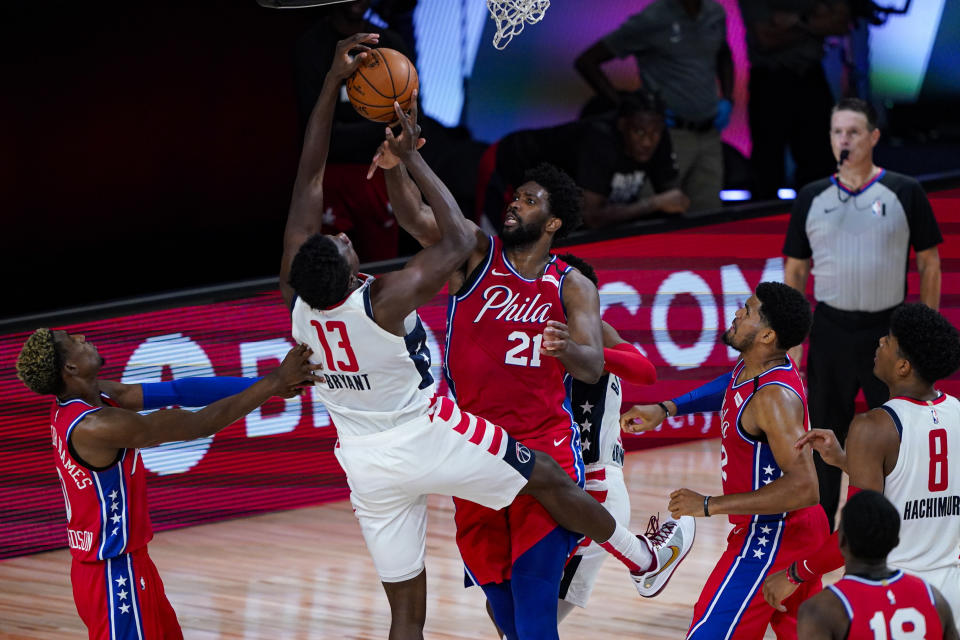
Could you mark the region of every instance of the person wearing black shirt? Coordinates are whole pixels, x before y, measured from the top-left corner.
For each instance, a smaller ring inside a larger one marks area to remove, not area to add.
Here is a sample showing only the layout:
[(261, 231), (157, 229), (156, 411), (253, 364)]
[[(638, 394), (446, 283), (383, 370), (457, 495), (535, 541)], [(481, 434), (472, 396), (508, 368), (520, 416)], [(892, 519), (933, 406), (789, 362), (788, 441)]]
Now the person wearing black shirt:
[[(657, 212), (682, 213), (689, 207), (689, 199), (678, 189), (676, 160), (665, 124), (662, 105), (652, 93), (642, 91), (624, 98), (618, 112), (543, 129), (522, 130), (509, 134), (490, 147), (481, 161), (478, 180), (477, 217), (495, 227), (501, 226), (505, 202), (512, 196), (513, 187), (520, 184), (525, 170), (542, 162), (553, 164), (573, 177), (584, 193), (584, 225), (595, 228), (625, 222)], [(649, 182), (655, 194), (644, 198), (643, 189)]]

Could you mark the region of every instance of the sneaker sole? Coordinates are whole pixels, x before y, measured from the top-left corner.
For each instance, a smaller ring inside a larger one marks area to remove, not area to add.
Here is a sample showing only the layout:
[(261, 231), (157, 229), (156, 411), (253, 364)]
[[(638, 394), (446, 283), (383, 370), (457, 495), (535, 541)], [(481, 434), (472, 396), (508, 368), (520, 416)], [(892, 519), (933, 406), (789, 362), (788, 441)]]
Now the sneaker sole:
[(674, 574), (679, 568), (685, 558), (689, 553), (693, 546), (696, 534), (696, 529), (694, 529), (694, 534), (691, 540), (690, 544), (677, 560), (667, 580), (661, 585), (657, 591), (646, 595), (640, 593), (641, 597), (648, 598), (652, 598), (658, 596), (665, 588), (668, 585)]

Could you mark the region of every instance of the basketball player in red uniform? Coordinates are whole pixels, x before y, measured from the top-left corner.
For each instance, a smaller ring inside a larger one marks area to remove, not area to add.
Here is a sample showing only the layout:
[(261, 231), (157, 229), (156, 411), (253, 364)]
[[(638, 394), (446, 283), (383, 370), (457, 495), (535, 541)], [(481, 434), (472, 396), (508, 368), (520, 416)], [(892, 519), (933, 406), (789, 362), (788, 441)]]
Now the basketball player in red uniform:
[[(17, 362), (18, 376), (33, 392), (57, 396), (51, 411), (50, 428), (56, 468), (66, 502), (68, 543), (73, 557), (71, 574), (75, 603), (92, 640), (168, 640), (182, 638), (180, 627), (146, 547), (153, 534), (147, 508), (145, 471), (138, 448), (211, 436), (259, 406), (273, 395), (295, 396), (306, 381), (317, 379), (308, 360), (311, 350), (301, 346), (290, 351), (278, 369), (258, 380), (239, 378), (199, 378), (147, 384), (124, 384), (97, 378), (103, 363), (95, 346), (82, 336), (61, 330), (37, 329), (24, 344)], [(167, 410), (140, 416), (138, 411), (171, 405), (196, 406), (213, 402), (201, 411)]]
[[(828, 464), (841, 468), (850, 476), (850, 495), (863, 488), (882, 492), (902, 516), (901, 543), (886, 557), (889, 565), (922, 578), (940, 591), (954, 611), (960, 611), (960, 460), (953, 452), (960, 450), (960, 400), (936, 389), (936, 382), (953, 374), (960, 366), (960, 341), (956, 328), (937, 311), (922, 304), (906, 304), (893, 311), (888, 335), (880, 339), (876, 352), (874, 374), (888, 386), (891, 398), (881, 406), (857, 416), (851, 423), (845, 451), (830, 429), (814, 429), (799, 440), (796, 447), (813, 446)], [(796, 585), (843, 566), (836, 532), (828, 541), (783, 571), (766, 578), (763, 595), (775, 608), (796, 589)]]
[(803, 603), (799, 610), (798, 635), (805, 640), (958, 640), (951, 609), (942, 594), (925, 580), (888, 566), (887, 556), (899, 543), (900, 517), (896, 508), (880, 493), (866, 489), (851, 497), (843, 509), (838, 534), (840, 548), (846, 564), (846, 573), (842, 579)]
[[(507, 208), (504, 227), (498, 237), (488, 235), (468, 221), (476, 241), (472, 253), (449, 280), (448, 330), (444, 363), (448, 384), (460, 407), (496, 422), (516, 439), (553, 457), (581, 487), (585, 485), (579, 430), (572, 416), (564, 375), (595, 384), (604, 369), (598, 290), (588, 279), (549, 252), (555, 238), (563, 236), (580, 223), (580, 190), (567, 175), (552, 166), (542, 165), (530, 171)], [(457, 543), (466, 568), (467, 584), (482, 585), (498, 625), (508, 638), (557, 638), (557, 598), (565, 561), (581, 536), (564, 529), (530, 496), (521, 496), (505, 509), (495, 511), (464, 500), (456, 500)], [(371, 168), (384, 167), (391, 203), (401, 225), (426, 248), (438, 242), (437, 220), (402, 166), (383, 145)], [(652, 535), (656, 552), (670, 547), (688, 549), (693, 540), (693, 520), (689, 517), (679, 524), (671, 519)], [(656, 579), (661, 586), (671, 577), (677, 557), (669, 550)], [(631, 569), (640, 589), (640, 568)]]
[(687, 637), (702, 640), (721, 638), (750, 639), (762, 637), (768, 624), (772, 625), (779, 639), (796, 638), (796, 608), (804, 597), (820, 589), (819, 581), (806, 584), (803, 597), (794, 599), (786, 612), (773, 611), (764, 601), (759, 587), (767, 574), (790, 565), (804, 549), (825, 539), (828, 531), (825, 515), (818, 503), (818, 483), (810, 451), (798, 451), (792, 444), (810, 428), (804, 391), (795, 363), (786, 355), (788, 349), (804, 340), (812, 321), (809, 305), (801, 293), (781, 283), (763, 282), (740, 310), (722, 340), (741, 353), (741, 359), (731, 372), (679, 398), (657, 404), (633, 407), (621, 417), (621, 428), (633, 432), (655, 428), (668, 415), (720, 410), (722, 496), (705, 496), (685, 488), (672, 492), (669, 507), (673, 517), (728, 514), (732, 527), (727, 548), (701, 593)]

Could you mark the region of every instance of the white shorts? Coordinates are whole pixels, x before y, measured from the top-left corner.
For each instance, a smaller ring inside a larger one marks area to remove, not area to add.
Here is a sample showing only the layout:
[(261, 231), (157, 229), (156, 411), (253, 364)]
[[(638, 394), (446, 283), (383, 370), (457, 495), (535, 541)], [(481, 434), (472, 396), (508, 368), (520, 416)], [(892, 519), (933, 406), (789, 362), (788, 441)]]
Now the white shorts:
[[(560, 599), (582, 608), (586, 606), (602, 564), (610, 554), (593, 541), (588, 546), (579, 547), (566, 566), (560, 589)], [(623, 527), (629, 527), (631, 511), (629, 496), (625, 485), (622, 467), (610, 464), (595, 469), (591, 466), (586, 468), (586, 481), (585, 490), (599, 499), (603, 494), (598, 492), (606, 492), (605, 500), (601, 500), (603, 506)]]
[(385, 582), (401, 582), (417, 576), (424, 568), (427, 494), (455, 496), (498, 510), (510, 504), (525, 485), (533, 467), (533, 456), (529, 449), (512, 438), (499, 426), (460, 410), (449, 398), (437, 398), (429, 415), (383, 432), (360, 436), (339, 436), (335, 454), (346, 474), (355, 513), (380, 578)]
[(925, 571), (916, 571), (905, 569), (905, 571), (923, 579), (940, 592), (954, 613), (954, 620), (959, 632), (960, 630), (960, 597), (960, 566), (951, 566), (943, 568)]

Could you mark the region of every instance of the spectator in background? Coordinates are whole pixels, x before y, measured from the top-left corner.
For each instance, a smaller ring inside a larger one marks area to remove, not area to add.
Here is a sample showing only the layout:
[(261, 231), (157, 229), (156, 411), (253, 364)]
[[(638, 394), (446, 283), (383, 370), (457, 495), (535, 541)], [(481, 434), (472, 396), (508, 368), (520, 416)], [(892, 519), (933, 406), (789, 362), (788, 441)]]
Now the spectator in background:
[(748, 117), (753, 147), (751, 158), (756, 180), (753, 195), (755, 199), (776, 199), (778, 189), (786, 186), (785, 155), (788, 145), (795, 164), (794, 184), (799, 187), (830, 173), (833, 167), (828, 147), (821, 133), (829, 127), (831, 110), (834, 100), (823, 70), (824, 36), (847, 34), (850, 24), (850, 12), (846, 0), (738, 0), (746, 31), (750, 68)]
[[(623, 97), (618, 112), (543, 129), (520, 130), (506, 136), (487, 150), (481, 160), (477, 184), (477, 218), (497, 228), (501, 226), (506, 203), (512, 198), (513, 187), (521, 185), (526, 168), (545, 162), (558, 167), (572, 177), (584, 193), (583, 217), (585, 226), (596, 228), (629, 221), (658, 212), (683, 214), (689, 206), (689, 200), (677, 187), (677, 169), (669, 135), (665, 130), (662, 104), (652, 92), (642, 90), (635, 95)], [(649, 181), (656, 193), (649, 197), (643, 197), (643, 190)]]
[(720, 131), (728, 125), (731, 113), (734, 76), (732, 57), (726, 36), (726, 11), (715, 0), (657, 0), (642, 11), (630, 17), (617, 29), (594, 44), (576, 59), (576, 69), (599, 95), (616, 104), (619, 100), (616, 90), (601, 69), (601, 65), (612, 58), (633, 55), (636, 59), (643, 87), (662, 96), (667, 107), (666, 116), (678, 164), (680, 189), (690, 198), (690, 211), (720, 207), (719, 191), (723, 188), (724, 169)]
[[(943, 240), (931, 207), (921, 185), (913, 178), (874, 166), (872, 152), (880, 136), (874, 109), (862, 100), (851, 98), (840, 101), (833, 110), (829, 139), (839, 168), (836, 174), (804, 186), (794, 204), (784, 246), (785, 283), (804, 293), (810, 273), (815, 276), (814, 295), (817, 301), (807, 363), (810, 420), (813, 427), (833, 430), (842, 447), (855, 412), (855, 398), (861, 388), (871, 409), (888, 401), (888, 387), (873, 374), (875, 352), (879, 339), (887, 334), (891, 314), (906, 299), (906, 271), (911, 246), (915, 251), (920, 278), (920, 301), (935, 310), (940, 306), (941, 272), (938, 247)], [(820, 500), (832, 525), (839, 500), (841, 470), (824, 463), (820, 455), (814, 455), (820, 486)], [(790, 353), (796, 362), (801, 362), (802, 348), (799, 344)]]

